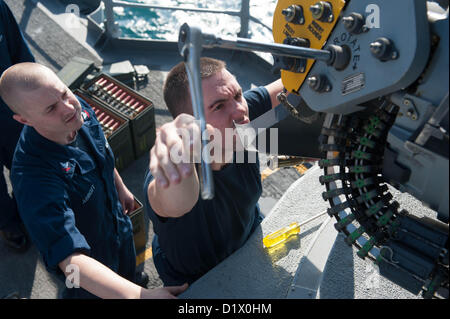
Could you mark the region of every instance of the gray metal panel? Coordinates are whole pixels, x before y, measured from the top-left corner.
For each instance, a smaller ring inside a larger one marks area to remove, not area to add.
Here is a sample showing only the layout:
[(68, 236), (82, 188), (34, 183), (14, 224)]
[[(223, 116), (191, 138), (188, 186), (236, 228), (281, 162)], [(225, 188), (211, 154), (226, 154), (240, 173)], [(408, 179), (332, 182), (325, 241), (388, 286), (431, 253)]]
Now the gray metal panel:
[[(352, 49), (352, 56), (349, 66), (342, 71), (338, 71), (322, 62), (315, 63), (309, 74), (325, 74), (332, 83), (332, 91), (324, 93), (317, 93), (304, 84), (300, 90), (300, 94), (312, 109), (319, 112), (330, 112), (342, 114), (347, 114), (357, 110), (356, 105), (364, 102), (396, 91), (408, 86), (417, 79), (426, 65), (429, 54), (429, 28), (427, 18), (425, 1), (403, 0), (395, 1), (351, 1), (342, 15), (346, 16), (353, 12), (357, 12), (365, 15), (367, 4), (376, 4), (380, 10), (380, 28), (371, 28), (368, 32), (357, 35), (350, 35), (345, 29), (342, 23), (338, 23), (328, 40), (328, 44), (347, 45)], [(373, 56), (369, 48), (371, 43), (380, 37), (385, 37), (393, 41), (400, 56), (395, 60), (382, 62)], [(340, 89), (345, 79), (359, 74), (364, 73), (364, 87), (357, 91), (344, 95)]]
[(417, 90), (417, 95), (424, 99), (428, 100), (436, 106), (440, 104), (441, 100), (448, 91), (449, 85), (449, 77), (448, 73), (449, 67), (449, 26), (448, 11), (447, 14), (447, 19), (436, 21), (430, 25), (431, 32), (439, 37), (439, 44), (434, 53), (433, 54), (433, 58), (429, 65)]

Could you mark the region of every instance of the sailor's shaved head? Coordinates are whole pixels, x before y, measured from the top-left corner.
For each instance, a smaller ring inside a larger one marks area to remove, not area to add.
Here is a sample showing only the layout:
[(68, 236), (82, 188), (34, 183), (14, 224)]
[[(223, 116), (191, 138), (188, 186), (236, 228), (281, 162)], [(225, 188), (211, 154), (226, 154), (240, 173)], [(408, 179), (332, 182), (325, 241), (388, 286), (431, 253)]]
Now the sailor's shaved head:
[(57, 78), (56, 74), (50, 69), (38, 63), (25, 62), (23, 63), (16, 64), (10, 67), (4, 72), (0, 78), (0, 95), (4, 101), (15, 114), (23, 114), (26, 110), (26, 106), (21, 103), (20, 95), (24, 93), (36, 90), (49, 80), (54, 80), (55, 76)]

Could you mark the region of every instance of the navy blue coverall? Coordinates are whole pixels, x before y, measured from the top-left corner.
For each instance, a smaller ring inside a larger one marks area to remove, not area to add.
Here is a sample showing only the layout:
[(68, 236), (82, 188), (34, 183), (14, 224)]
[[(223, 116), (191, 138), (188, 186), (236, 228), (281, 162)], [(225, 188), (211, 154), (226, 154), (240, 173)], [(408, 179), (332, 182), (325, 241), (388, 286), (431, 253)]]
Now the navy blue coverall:
[[(160, 217), (152, 208), (148, 199), (147, 189), (154, 176), (148, 171), (146, 175), (144, 185), (145, 206), (155, 232), (152, 245), (154, 263), (159, 275), (165, 286), (180, 285), (186, 282), (190, 284), (199, 278), (243, 245), (262, 220), (258, 203), (262, 190), (259, 160), (257, 154), (253, 154), (257, 162), (236, 163), (236, 158), (218, 171), (213, 171), (215, 194), (214, 200), (204, 200), (200, 197), (192, 210), (181, 217), (175, 218)], [(244, 92), (244, 97), (248, 103), (249, 117), (252, 120), (270, 110), (272, 105), (270, 96), (266, 88), (260, 87)]]
[[(11, 178), (21, 218), (33, 242), (42, 254), (47, 270), (66, 280), (58, 264), (73, 253), (81, 252), (95, 259), (130, 281), (135, 281), (136, 256), (130, 218), (123, 213), (114, 181), (114, 156), (93, 111), (83, 100), (79, 99), (82, 106), (82, 114), (85, 120), (76, 138), (81, 140), (81, 146), (61, 145), (44, 138), (33, 128), (28, 126), (24, 127), (15, 152), (11, 174)], [(63, 298), (93, 298), (93, 295), (81, 288), (67, 288), (63, 294)]]
[[(4, 166), (10, 170), (14, 151), (22, 129), (23, 125), (16, 121), (12, 117), (12, 112), (0, 97), (0, 230), (17, 231), (20, 224), (20, 220), (15, 200), (9, 196), (5, 179), (3, 173)], [(0, 0), (0, 76), (8, 68), (14, 64), (22, 62), (34, 62), (34, 59), (10, 10), (4, 2)]]

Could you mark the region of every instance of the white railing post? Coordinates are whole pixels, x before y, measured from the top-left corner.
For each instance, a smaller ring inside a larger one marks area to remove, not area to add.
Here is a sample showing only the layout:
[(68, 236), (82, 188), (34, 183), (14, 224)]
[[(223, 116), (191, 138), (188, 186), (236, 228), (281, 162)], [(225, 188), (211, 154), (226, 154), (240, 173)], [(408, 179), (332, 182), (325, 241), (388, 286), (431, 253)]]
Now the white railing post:
[(250, 10), (249, 6), (250, 0), (242, 0), (241, 3), (241, 7), (240, 20), (241, 28), (239, 33), (238, 36), (244, 38), (248, 38), (249, 28)]

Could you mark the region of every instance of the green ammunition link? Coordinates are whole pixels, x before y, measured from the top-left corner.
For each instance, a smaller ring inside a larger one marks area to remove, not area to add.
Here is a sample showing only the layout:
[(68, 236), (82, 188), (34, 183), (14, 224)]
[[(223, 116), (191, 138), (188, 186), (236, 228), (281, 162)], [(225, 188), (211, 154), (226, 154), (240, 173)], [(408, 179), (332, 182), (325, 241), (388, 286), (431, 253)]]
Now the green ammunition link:
[(336, 158), (332, 159), (323, 159), (319, 160), (319, 165), (321, 168), (326, 167), (340, 165), (345, 165), (345, 161), (339, 158)]
[(329, 216), (331, 216), (351, 206), (354, 203), (351, 201), (346, 201), (337, 205), (332, 206), (332, 207), (327, 209), (327, 212)]
[(372, 159), (372, 155), (369, 153), (364, 152), (359, 150), (352, 152), (352, 158), (368, 160), (370, 160)]
[(374, 183), (374, 179), (370, 177), (369, 178), (363, 179), (358, 179), (352, 182), (351, 185), (354, 188), (360, 188), (371, 185)]
[(371, 216), (375, 214), (389, 202), (393, 197), (391, 193), (386, 193), (388, 194), (383, 195), (383, 197), (375, 204), (365, 211), (365, 214), (370, 217)]
[(379, 118), (376, 116), (371, 116), (369, 120), (371, 124), (375, 127), (380, 123), (380, 118)]
[(372, 237), (371, 237), (357, 253), (357, 254), (359, 257), (364, 259), (368, 254), (368, 252), (372, 249), (376, 242), (376, 240), (374, 236)]
[(384, 207), (384, 202), (381, 200), (375, 204), (370, 207), (370, 208), (365, 211), (365, 214), (370, 217), (371, 216), (375, 214), (383, 207)]
[(351, 189), (349, 188), (338, 188), (340, 189), (335, 189), (325, 192), (322, 193), (322, 196), (324, 200), (327, 200), (334, 197), (345, 194), (349, 194), (351, 191)]
[(391, 219), (391, 218), (393, 215), (393, 213), (391, 209), (389, 209), (376, 221), (377, 226), (381, 227), (387, 225)]
[(366, 146), (373, 149), (374, 148), (376, 144), (375, 142), (371, 140), (366, 137), (362, 137), (361, 139), (360, 137), (360, 143), (362, 146)]
[(370, 173), (374, 171), (375, 170), (375, 166), (371, 166), (367, 165), (369, 166), (350, 166), (349, 168), (349, 172), (352, 173), (358, 174), (361, 173)]
[(370, 119), (370, 123), (372, 126), (381, 130), (385, 129), (386, 126), (385, 125), (381, 120), (380, 118), (376, 116), (372, 116)]
[(355, 215), (351, 214), (348, 215), (342, 219), (341, 219), (335, 224), (334, 225), (336, 229), (336, 230), (340, 231), (349, 224), (356, 219)]
[(345, 238), (345, 242), (349, 245), (351, 246), (365, 231), (364, 227), (362, 226), (361, 226), (353, 232), (347, 237)]
[(381, 136), (381, 131), (370, 125), (366, 125), (365, 127), (364, 125), (364, 129), (367, 133), (372, 135), (378, 138), (379, 137)]
[(379, 192), (377, 189), (375, 189), (371, 191), (366, 193), (361, 194), (356, 200), (357, 200), (359, 204), (363, 204), (361, 203), (366, 202), (373, 198), (377, 196)]
[(337, 174), (326, 175), (320, 176), (319, 179), (320, 183), (323, 184), (329, 182), (335, 181), (340, 179), (344, 179), (346, 178), (346, 174), (342, 173), (335, 173)]

